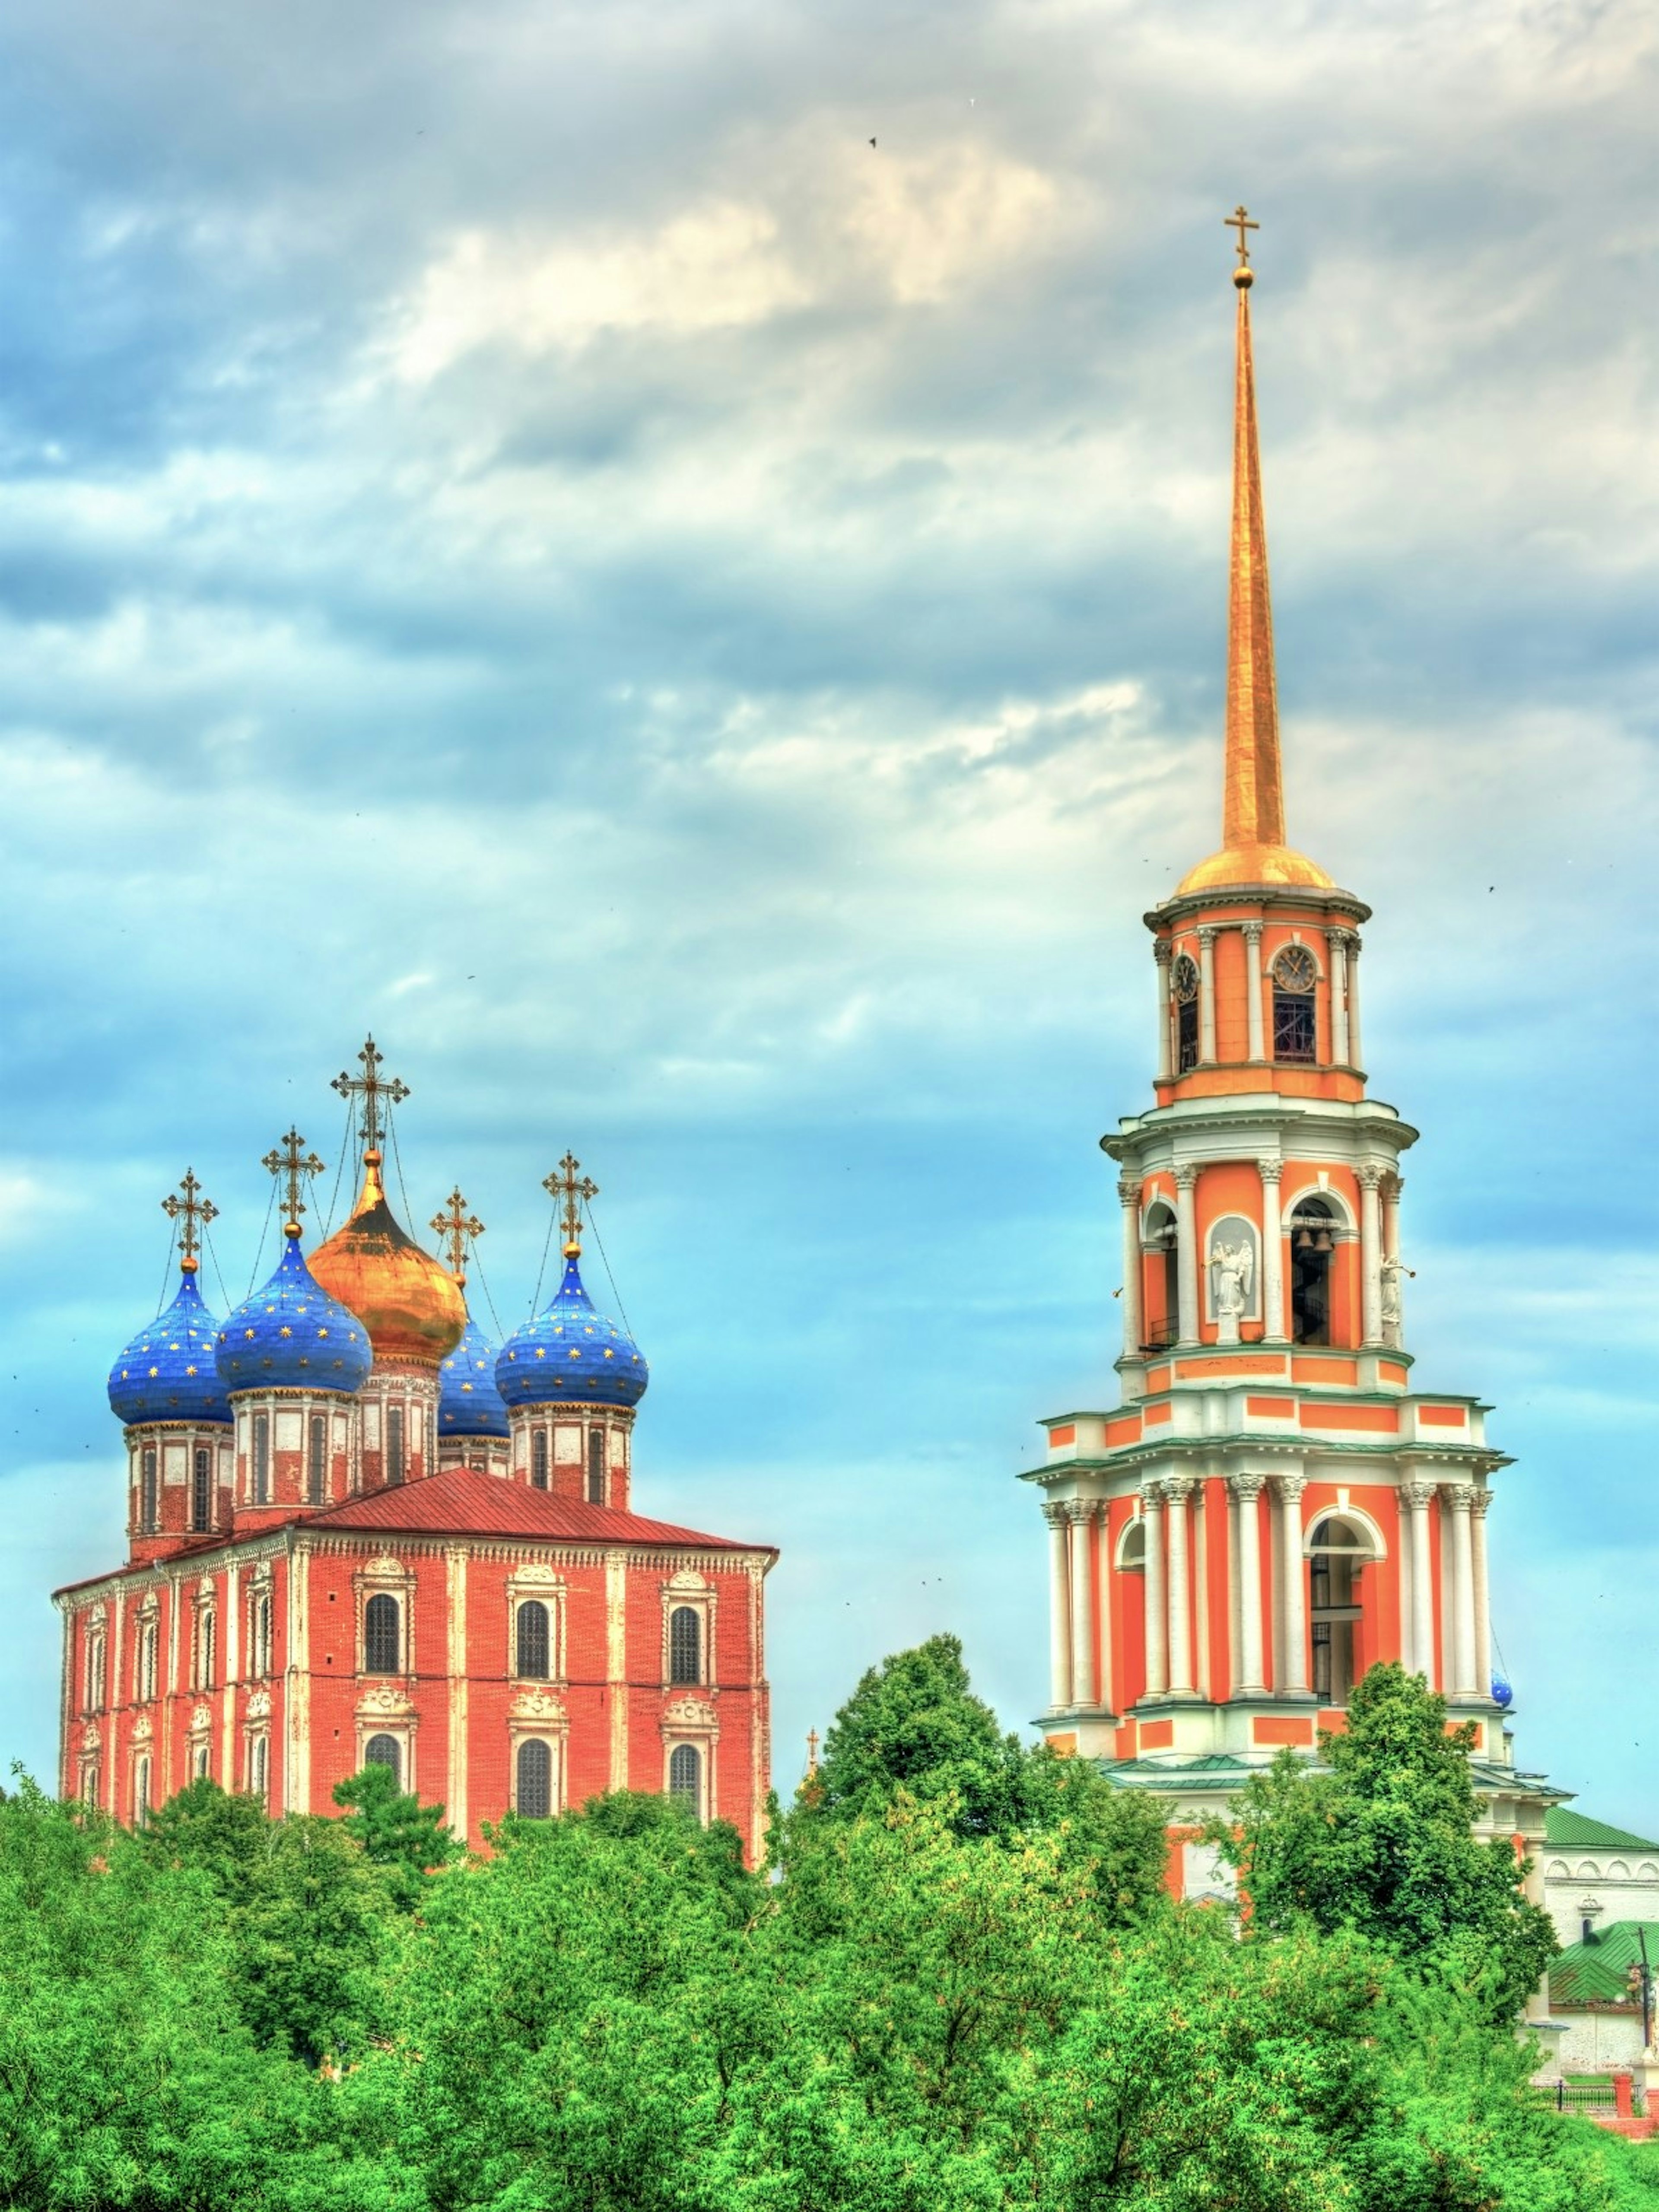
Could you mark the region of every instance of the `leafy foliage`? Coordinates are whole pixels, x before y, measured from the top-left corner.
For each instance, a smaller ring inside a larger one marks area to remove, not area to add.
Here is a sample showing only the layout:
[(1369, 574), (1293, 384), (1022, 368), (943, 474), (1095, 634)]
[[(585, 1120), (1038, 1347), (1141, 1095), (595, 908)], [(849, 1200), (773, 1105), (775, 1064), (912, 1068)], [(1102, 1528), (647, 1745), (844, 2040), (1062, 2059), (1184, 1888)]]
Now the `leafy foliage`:
[(332, 1801), (347, 1811), (343, 1826), (362, 1846), (368, 1859), (385, 1870), (392, 1895), (406, 1910), (412, 1910), (422, 1896), (433, 1875), (464, 1856), (463, 1849), (447, 1826), (442, 1805), (422, 1805), (416, 1796), (402, 1792), (390, 1767), (371, 1764), (334, 1786)]

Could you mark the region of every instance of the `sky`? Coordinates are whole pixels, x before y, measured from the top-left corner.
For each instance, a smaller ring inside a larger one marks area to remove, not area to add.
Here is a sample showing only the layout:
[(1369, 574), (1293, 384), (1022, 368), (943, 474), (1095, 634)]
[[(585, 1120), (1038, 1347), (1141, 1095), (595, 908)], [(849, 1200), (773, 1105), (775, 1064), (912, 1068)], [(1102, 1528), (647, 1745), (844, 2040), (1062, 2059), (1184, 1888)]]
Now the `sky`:
[(624, 1311), (653, 1367), (636, 1439), (640, 1510), (781, 1548), (768, 1597), (776, 1778), (784, 1789), (866, 1666), (945, 1629), (1011, 1728), (1046, 1700), (1046, 1534), (1029, 1485), (1042, 1414), (1114, 1402), (1120, 1215), (1099, 1133), (1151, 1103), (1152, 966), (1141, 915), (1218, 842), (1233, 308), (1228, 209), (1260, 218), (1253, 309), (1292, 841), (1366, 900), (1365, 1035), (1373, 1089), (1416, 1126), (1402, 1217), (1418, 1381), (1494, 1404), (1493, 1617), (1522, 1759), (1602, 1818), (1659, 1833), (1659, 1518), (1653, 1507), (1656, 1255), (1651, 885), (1659, 819), (1659, 343), (1655, 329), (1659, 21), (1641, 2), (883, 0), (289, 2), (11, 0), (0, 28), (0, 1758), (53, 1772), (59, 1632), (46, 1592), (122, 1556), (122, 1439), (103, 1393), (109, 1362), (171, 1285), (162, 1198), (189, 1164), (220, 1208), (204, 1288), (221, 1313), (276, 1262), (262, 1156), (293, 1121), (337, 1174), (344, 1114), (328, 1086), (371, 1030), (404, 1083), (393, 1202), (420, 1227), (457, 1181), (487, 1225), (475, 1285), (507, 1329), (530, 1311), (549, 1226), (540, 1179), (569, 1146), (600, 1186), (590, 1287)]

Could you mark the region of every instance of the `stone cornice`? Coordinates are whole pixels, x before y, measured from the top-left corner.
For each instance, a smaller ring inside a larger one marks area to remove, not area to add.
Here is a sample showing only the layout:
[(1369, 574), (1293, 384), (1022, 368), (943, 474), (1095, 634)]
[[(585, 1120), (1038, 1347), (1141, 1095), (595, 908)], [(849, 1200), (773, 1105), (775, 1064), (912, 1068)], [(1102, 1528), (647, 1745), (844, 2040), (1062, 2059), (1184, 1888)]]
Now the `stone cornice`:
[[(1300, 914), (1340, 921), (1365, 922), (1371, 918), (1372, 909), (1355, 895), (1334, 886), (1328, 890), (1279, 884), (1210, 886), (1185, 895), (1177, 893), (1143, 915), (1144, 925), (1157, 936), (1202, 914), (1214, 917), (1218, 909), (1246, 908), (1294, 909)], [(1240, 926), (1253, 916), (1243, 913), (1224, 915), (1217, 921), (1217, 927)]]
[(1074, 1474), (1127, 1472), (1168, 1459), (1218, 1458), (1228, 1453), (1304, 1460), (1336, 1456), (1431, 1462), (1488, 1472), (1515, 1463), (1512, 1456), (1480, 1445), (1433, 1443), (1395, 1437), (1354, 1443), (1305, 1432), (1297, 1437), (1236, 1433), (1186, 1437), (1174, 1435), (1126, 1447), (1109, 1456), (1076, 1456), (1021, 1471), (1016, 1479), (1043, 1486)]
[[(1420, 1133), (1385, 1102), (1370, 1098), (1352, 1101), (1291, 1097), (1268, 1091), (1221, 1094), (1154, 1107), (1139, 1115), (1121, 1117), (1117, 1132), (1101, 1136), (1099, 1147), (1119, 1164), (1148, 1140), (1184, 1134), (1225, 1133), (1237, 1139), (1244, 1124), (1261, 1132), (1298, 1133), (1304, 1143), (1307, 1123), (1322, 1120), (1385, 1141), (1398, 1152), (1416, 1142)], [(1216, 1160), (1252, 1159), (1251, 1152), (1216, 1155)]]

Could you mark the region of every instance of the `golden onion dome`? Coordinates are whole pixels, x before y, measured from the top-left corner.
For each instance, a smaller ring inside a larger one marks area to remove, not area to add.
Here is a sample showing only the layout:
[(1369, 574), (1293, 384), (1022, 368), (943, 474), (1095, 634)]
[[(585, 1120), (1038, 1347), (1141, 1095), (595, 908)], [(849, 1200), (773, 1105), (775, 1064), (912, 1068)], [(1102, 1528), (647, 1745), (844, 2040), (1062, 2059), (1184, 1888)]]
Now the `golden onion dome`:
[(1176, 897), (1218, 888), (1284, 885), (1322, 890), (1335, 889), (1333, 878), (1306, 856), (1282, 844), (1254, 842), (1230, 847), (1206, 858), (1186, 875), (1176, 888)]
[(464, 1295), (454, 1277), (407, 1235), (389, 1208), (380, 1176), (381, 1154), (373, 1148), (365, 1154), (364, 1186), (356, 1209), (347, 1222), (311, 1255), (310, 1268), (315, 1281), (362, 1319), (377, 1358), (402, 1359), (436, 1367), (459, 1344), (467, 1322)]

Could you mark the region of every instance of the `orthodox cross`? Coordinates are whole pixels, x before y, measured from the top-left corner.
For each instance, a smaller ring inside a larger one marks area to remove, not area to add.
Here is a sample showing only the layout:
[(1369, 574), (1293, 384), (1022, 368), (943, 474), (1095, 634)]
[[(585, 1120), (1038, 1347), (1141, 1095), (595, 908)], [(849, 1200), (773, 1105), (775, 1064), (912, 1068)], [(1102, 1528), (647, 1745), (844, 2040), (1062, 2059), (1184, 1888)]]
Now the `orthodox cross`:
[(1249, 219), (1244, 206), (1241, 204), (1231, 216), (1224, 219), (1224, 227), (1235, 228), (1237, 233), (1237, 256), (1242, 265), (1248, 267), (1250, 264), (1246, 232), (1260, 229), (1260, 223)]
[(219, 1210), (210, 1200), (198, 1196), (202, 1186), (188, 1168), (176, 1194), (171, 1194), (161, 1202), (162, 1210), (174, 1221), (183, 1220), (179, 1234), (183, 1259), (188, 1272), (194, 1269), (199, 1243), (198, 1226), (203, 1232)]
[(362, 1133), (365, 1151), (379, 1151), (384, 1124), (382, 1101), (395, 1105), (411, 1094), (399, 1079), (385, 1079), (380, 1073), (384, 1060), (370, 1035), (358, 1057), (364, 1071), (362, 1078), (353, 1078), (343, 1070), (330, 1086), (348, 1100), (362, 1097)]
[(808, 1778), (817, 1776), (818, 1765), (817, 1752), (819, 1739), (817, 1732), (814, 1729), (809, 1729), (807, 1735), (808, 1759)]
[(485, 1224), (475, 1216), (469, 1216), (465, 1200), (456, 1185), (446, 1203), (446, 1210), (434, 1216), (429, 1225), (439, 1236), (441, 1250), (447, 1246), (450, 1270), (459, 1281), (463, 1279), (467, 1243), (485, 1232)]
[(284, 1176), (286, 1183), (286, 1221), (296, 1225), (306, 1207), (300, 1195), (302, 1178), (310, 1179), (323, 1170), (325, 1164), (314, 1152), (307, 1156), (302, 1153), (306, 1140), (293, 1126), (276, 1146), (264, 1156), (261, 1163), (273, 1176)]
[(544, 1179), (544, 1188), (557, 1200), (562, 1198), (562, 1222), (566, 1245), (580, 1245), (581, 1204), (599, 1194), (599, 1187), (589, 1178), (578, 1176), (580, 1163), (568, 1151), (555, 1171)]

